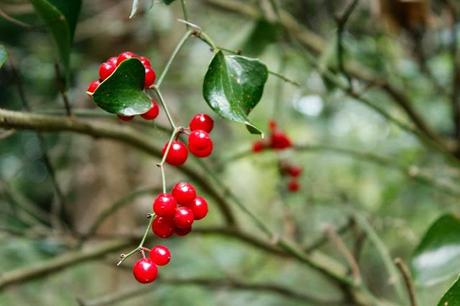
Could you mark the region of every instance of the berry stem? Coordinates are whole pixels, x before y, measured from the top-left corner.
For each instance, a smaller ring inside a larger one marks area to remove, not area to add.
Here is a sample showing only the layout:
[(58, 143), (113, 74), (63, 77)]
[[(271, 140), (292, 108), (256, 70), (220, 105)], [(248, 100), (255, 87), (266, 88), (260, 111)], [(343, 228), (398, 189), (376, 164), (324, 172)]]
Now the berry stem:
[(165, 162), (168, 155), (173, 142), (176, 137), (176, 135), (182, 131), (184, 129), (181, 127), (175, 127), (171, 135), (161, 161), (156, 165), (160, 168), (162, 179), (162, 183), (163, 193), (166, 193), (166, 180), (165, 176), (164, 167)]
[(151, 88), (155, 91), (155, 92), (157, 96), (160, 103), (165, 111), (166, 114), (169, 122), (173, 129), (176, 130), (177, 128), (168, 109), (161, 93), (158, 87), (156, 85)]
[[(190, 20), (188, 18), (188, 12), (186, 4), (186, 0), (181, 0), (181, 6), (184, 20), (186, 21)], [(186, 24), (187, 30), (189, 27), (190, 26)]]
[(159, 77), (155, 85), (158, 89), (159, 89), (165, 77), (169, 70), (172, 63), (179, 52), (187, 40), (194, 32), (193, 30), (188, 30), (184, 35), (176, 46), (160, 76)]

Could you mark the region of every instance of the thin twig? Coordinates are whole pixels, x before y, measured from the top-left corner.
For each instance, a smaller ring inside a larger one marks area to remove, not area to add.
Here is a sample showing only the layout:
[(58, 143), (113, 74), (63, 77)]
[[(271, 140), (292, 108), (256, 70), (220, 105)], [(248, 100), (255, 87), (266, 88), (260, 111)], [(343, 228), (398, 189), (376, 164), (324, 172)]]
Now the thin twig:
[(31, 25), (17, 19), (9, 15), (0, 8), (0, 17), (2, 17), (6, 20), (14, 24), (24, 28), (29, 29), (33, 27)]
[(394, 262), (396, 266), (399, 270), (406, 286), (406, 287), (410, 301), (410, 305), (413, 306), (418, 306), (416, 295), (415, 287), (412, 281), (412, 279), (409, 268), (407, 266), (401, 258), (395, 258)]
[(62, 76), (59, 65), (55, 62), (54, 69), (55, 69), (56, 81), (57, 87), (63, 101), (66, 111), (67, 116), (72, 116), (72, 111), (69, 99), (68, 98), (66, 90), (66, 81), (64, 77)]

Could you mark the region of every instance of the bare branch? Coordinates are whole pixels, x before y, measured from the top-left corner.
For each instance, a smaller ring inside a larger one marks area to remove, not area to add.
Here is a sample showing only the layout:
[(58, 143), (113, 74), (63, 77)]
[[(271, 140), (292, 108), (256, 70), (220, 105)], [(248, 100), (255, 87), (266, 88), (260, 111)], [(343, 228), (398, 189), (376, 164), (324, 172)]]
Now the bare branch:
[(415, 289), (409, 269), (402, 259), (400, 258), (396, 258), (394, 262), (396, 266), (399, 270), (406, 286), (410, 301), (410, 305), (413, 306), (418, 306)]

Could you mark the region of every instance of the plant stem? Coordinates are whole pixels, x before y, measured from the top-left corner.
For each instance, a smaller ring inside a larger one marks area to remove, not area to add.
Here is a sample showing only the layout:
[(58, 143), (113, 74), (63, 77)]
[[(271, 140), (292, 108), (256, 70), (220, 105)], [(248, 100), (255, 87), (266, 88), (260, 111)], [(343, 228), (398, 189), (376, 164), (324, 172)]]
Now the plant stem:
[[(181, 0), (181, 6), (183, 14), (183, 17), (185, 21), (189, 21), (188, 16), (188, 12), (186, 4), (186, 0)], [(189, 25), (187, 24), (186, 23), (186, 28), (189, 29)]]
[(162, 179), (162, 187), (163, 193), (166, 193), (166, 181), (164, 169), (164, 164), (168, 155), (173, 142), (177, 134), (181, 132), (184, 129), (181, 127), (177, 128), (175, 128), (171, 135), (164, 153), (160, 163), (159, 163), (156, 165), (160, 168)]
[(173, 129), (176, 130), (177, 128), (168, 109), (161, 93), (157, 86), (153, 86), (152, 88), (156, 94), (160, 102), (160, 103), (165, 111), (166, 114), (169, 122)]
[(158, 89), (159, 89), (165, 77), (169, 70), (171, 65), (178, 53), (181, 49), (189, 37), (193, 34), (194, 30), (188, 30), (184, 35), (176, 46), (160, 76), (159, 77), (155, 85)]

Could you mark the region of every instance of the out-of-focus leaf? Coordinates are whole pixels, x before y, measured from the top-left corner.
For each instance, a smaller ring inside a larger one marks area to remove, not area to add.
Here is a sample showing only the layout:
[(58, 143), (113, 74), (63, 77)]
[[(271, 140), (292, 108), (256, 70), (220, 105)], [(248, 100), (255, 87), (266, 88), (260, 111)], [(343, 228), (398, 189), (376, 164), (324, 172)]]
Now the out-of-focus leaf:
[(139, 4), (139, 0), (133, 0), (131, 8), (131, 11), (129, 17), (130, 18), (134, 17), (137, 12)]
[(245, 43), (243, 49), (243, 53), (252, 56), (257, 56), (261, 54), (265, 49), (269, 45), (277, 40), (281, 32), (281, 28), (279, 24), (271, 22), (265, 19), (259, 19), (256, 23), (253, 29)]
[(163, 0), (163, 2), (167, 5), (168, 5), (175, 1), (176, 0)]
[(455, 282), (448, 290), (441, 299), (438, 304), (438, 306), (460, 306), (460, 279), (457, 279)]
[(60, 58), (61, 61), (67, 73), (69, 69), (70, 56), (71, 48), (77, 22), (81, 7), (81, 0), (30, 0), (38, 14), (44, 21), (52, 34), (57, 46)]
[(6, 61), (8, 57), (7, 51), (6, 50), (4, 46), (0, 45), (0, 69)]
[(250, 122), (247, 116), (259, 102), (262, 96), (263, 90), (268, 77), (268, 69), (262, 62), (256, 59), (234, 55), (224, 55), (220, 50), (214, 57), (209, 66), (204, 79), (203, 90), (204, 97), (209, 106), (218, 114), (224, 118), (245, 124), (249, 131), (254, 134), (263, 134), (260, 130)]
[(442, 216), (434, 222), (425, 234), (415, 251), (411, 262), (411, 266), (416, 282), (423, 285), (431, 285), (449, 278), (459, 273), (460, 269), (460, 219), (453, 215), (450, 214)]
[(132, 58), (122, 62), (112, 74), (105, 80), (101, 83), (93, 95), (94, 102), (105, 111), (126, 116), (131, 116), (145, 113), (151, 106), (151, 101), (144, 91), (144, 87), (145, 69), (142, 63), (136, 58)]

